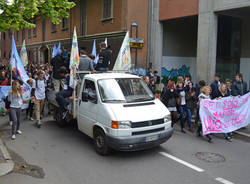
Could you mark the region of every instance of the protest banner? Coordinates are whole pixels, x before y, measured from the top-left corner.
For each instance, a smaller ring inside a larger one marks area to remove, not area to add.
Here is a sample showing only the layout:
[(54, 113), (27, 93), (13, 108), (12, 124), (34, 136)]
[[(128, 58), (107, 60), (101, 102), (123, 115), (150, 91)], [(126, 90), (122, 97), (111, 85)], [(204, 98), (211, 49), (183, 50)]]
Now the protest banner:
[[(22, 87), (23, 97), (22, 95), (23, 100), (22, 107), (20, 108), (24, 109), (27, 109), (29, 105), (31, 97), (30, 98), (31, 92), (31, 88), (27, 84), (23, 84)], [(7, 97), (9, 92), (11, 88), (11, 86), (1, 86), (0, 89), (0, 98), (1, 96), (0, 102), (2, 99), (2, 101)], [(4, 108), (5, 110), (5, 106), (3, 106), (3, 102), (0, 107), (2, 110), (2, 112)]]
[(130, 47), (129, 43), (130, 45), (129, 33), (127, 32), (123, 42), (120, 50), (116, 61), (114, 66), (113, 70), (117, 71), (126, 70), (130, 70), (131, 66), (131, 58)]
[(201, 101), (200, 106), (200, 110), (199, 112), (202, 124), (203, 132), (204, 135), (212, 133), (228, 133), (234, 131), (243, 127), (245, 127), (250, 124), (250, 93), (240, 97), (228, 97), (216, 100), (209, 100), (205, 99)]
[(79, 57), (78, 44), (76, 31), (76, 27), (74, 27), (74, 31), (73, 35), (72, 44), (71, 54), (70, 61), (70, 86), (73, 87), (74, 85), (73, 77), (74, 75), (74, 70), (78, 68), (79, 64)]

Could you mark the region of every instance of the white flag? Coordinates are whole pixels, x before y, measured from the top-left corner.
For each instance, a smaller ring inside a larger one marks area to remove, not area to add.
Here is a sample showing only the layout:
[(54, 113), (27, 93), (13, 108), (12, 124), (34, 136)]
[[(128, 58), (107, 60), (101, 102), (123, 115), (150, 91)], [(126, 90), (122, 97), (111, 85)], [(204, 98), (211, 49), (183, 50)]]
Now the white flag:
[(23, 40), (23, 44), (20, 52), (21, 63), (22, 61), (23, 66), (26, 66), (28, 63), (28, 59), (26, 47), (25, 42), (25, 40)]
[(106, 37), (104, 42), (106, 45), (107, 48), (108, 46), (108, 42)]
[(123, 42), (117, 58), (114, 66), (113, 70), (119, 71), (120, 70), (130, 70), (131, 66), (131, 60), (130, 47), (129, 32), (127, 32)]
[(78, 68), (79, 64), (79, 55), (78, 44), (77, 40), (76, 27), (74, 27), (74, 31), (73, 35), (72, 44), (71, 54), (70, 61), (70, 86), (73, 87), (74, 83), (73, 84), (74, 70)]

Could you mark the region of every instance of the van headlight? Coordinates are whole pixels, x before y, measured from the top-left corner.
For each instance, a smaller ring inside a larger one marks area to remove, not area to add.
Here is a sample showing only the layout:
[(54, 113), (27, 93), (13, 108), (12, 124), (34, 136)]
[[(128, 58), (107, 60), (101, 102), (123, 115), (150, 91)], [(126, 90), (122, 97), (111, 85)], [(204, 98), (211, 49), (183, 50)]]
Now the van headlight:
[(131, 128), (131, 121), (112, 121), (112, 128), (115, 129), (127, 129)]
[(171, 121), (171, 115), (170, 114), (164, 117), (164, 123), (166, 123), (170, 121)]
[(131, 122), (129, 121), (119, 121), (119, 128), (122, 129), (127, 129), (131, 128)]

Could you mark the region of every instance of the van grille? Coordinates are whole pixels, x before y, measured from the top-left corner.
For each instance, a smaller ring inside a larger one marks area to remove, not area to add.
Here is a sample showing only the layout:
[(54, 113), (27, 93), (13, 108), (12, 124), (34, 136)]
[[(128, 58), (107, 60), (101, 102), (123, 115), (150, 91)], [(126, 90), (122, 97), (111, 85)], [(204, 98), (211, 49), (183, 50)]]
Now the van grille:
[(164, 123), (164, 119), (163, 118), (161, 119), (153, 120), (138, 122), (132, 122), (131, 127), (132, 128), (137, 128), (151, 126), (159, 125)]
[(161, 128), (150, 130), (136, 132), (132, 132), (132, 136), (136, 135), (140, 135), (144, 134), (153, 133), (165, 130), (165, 128), (163, 127)]

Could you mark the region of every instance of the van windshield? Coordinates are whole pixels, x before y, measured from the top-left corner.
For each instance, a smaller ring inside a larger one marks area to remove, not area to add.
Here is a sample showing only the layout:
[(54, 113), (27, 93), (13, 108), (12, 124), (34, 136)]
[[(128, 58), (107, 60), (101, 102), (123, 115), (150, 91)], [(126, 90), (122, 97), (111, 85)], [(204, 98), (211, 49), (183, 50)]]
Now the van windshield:
[(103, 102), (116, 103), (122, 102), (125, 103), (138, 102), (154, 100), (154, 96), (150, 89), (147, 86), (141, 79), (133, 78), (119, 78), (117, 79), (102, 79), (98, 81), (98, 85), (100, 93), (101, 98)]

